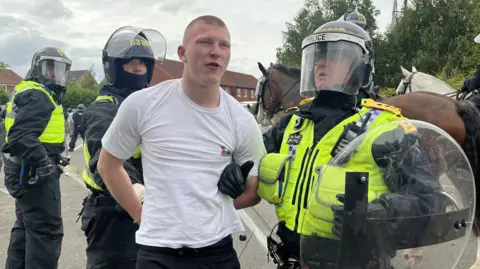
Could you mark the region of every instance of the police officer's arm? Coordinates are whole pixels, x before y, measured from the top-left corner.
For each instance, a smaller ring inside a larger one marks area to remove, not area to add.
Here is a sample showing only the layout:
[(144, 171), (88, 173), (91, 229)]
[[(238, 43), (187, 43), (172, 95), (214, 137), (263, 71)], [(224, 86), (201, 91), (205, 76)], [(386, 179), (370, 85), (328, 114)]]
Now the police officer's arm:
[[(405, 134), (401, 144), (393, 145), (385, 141), (391, 140), (392, 135), (396, 137), (402, 137), (403, 128), (399, 127), (392, 131), (384, 133), (375, 140), (372, 146), (372, 155), (379, 167), (383, 168), (385, 181), (391, 192), (381, 195), (379, 201), (386, 209), (387, 217), (398, 218), (398, 217), (419, 216), (431, 214), (438, 208), (437, 205), (441, 186), (430, 165), (429, 157), (420, 144), (416, 136), (409, 134)], [(395, 151), (395, 156), (391, 154)]]
[[(104, 103), (96, 103), (85, 111), (81, 126), (79, 131), (84, 132), (87, 149), (91, 156), (89, 163), (88, 162), (89, 169), (94, 175), (93, 179), (97, 185), (103, 189), (107, 189), (103, 180), (98, 172), (97, 166), (102, 146), (101, 140), (111, 124), (117, 112), (118, 106), (113, 103), (105, 101)], [(131, 180), (131, 183), (141, 183), (143, 182), (141, 173), (133, 164), (130, 160), (126, 160), (123, 165)], [(89, 132), (86, 132), (87, 128)]]
[(277, 124), (269, 129), (268, 131), (263, 134), (263, 140), (267, 153), (277, 153), (281, 150), (280, 149), (283, 138), (284, 133), (287, 126), (293, 114), (293, 112), (288, 112), (282, 116)]
[(260, 160), (266, 153), (265, 148), (263, 144), (261, 132), (254, 117), (250, 116), (246, 122), (239, 124), (236, 133), (238, 143), (232, 154), (233, 159), (236, 164), (241, 165), (248, 161), (253, 161), (254, 163), (253, 168), (250, 170), (244, 192), (234, 200), (234, 205), (236, 209), (240, 209), (256, 205), (262, 200), (257, 194), (258, 182), (258, 169)]
[(148, 108), (146, 99), (142, 91), (137, 91), (124, 100), (119, 109), (117, 114), (109, 128), (102, 139), (102, 143), (103, 147), (101, 151), (97, 167), (98, 171), (110, 192), (116, 200), (130, 215), (136, 222), (140, 222), (142, 206), (140, 201), (135, 192), (128, 175), (123, 166), (124, 161), (131, 157), (135, 150), (141, 144), (141, 132), (140, 128), (145, 120), (145, 112), (143, 109)]
[(10, 128), (8, 138), (8, 145), (13, 153), (17, 156), (21, 157), (25, 162), (35, 167), (41, 166), (48, 156), (45, 148), (39, 139), (47, 126), (55, 107), (49, 98), (44, 92), (37, 90), (27, 90), (16, 95), (14, 101), (18, 109), (15, 116), (15, 121), (12, 127)]
[(473, 78), (475, 82), (475, 87), (476, 89), (480, 89), (480, 67), (479, 70), (478, 68), (474, 74)]

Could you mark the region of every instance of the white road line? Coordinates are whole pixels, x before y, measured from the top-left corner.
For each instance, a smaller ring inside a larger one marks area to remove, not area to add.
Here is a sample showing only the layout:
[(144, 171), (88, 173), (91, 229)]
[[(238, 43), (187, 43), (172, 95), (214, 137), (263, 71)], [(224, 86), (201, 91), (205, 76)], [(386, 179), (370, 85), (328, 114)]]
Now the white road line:
[(262, 231), (256, 224), (251, 217), (246, 211), (242, 210), (237, 211), (246, 224), (253, 231), (252, 233), (256, 238), (258, 243), (263, 247), (266, 252), (268, 252), (267, 241), (266, 242), (267, 235), (262, 232)]
[(82, 144), (78, 146), (75, 148), (74, 147), (74, 151), (76, 151), (82, 147), (83, 147), (83, 142)]
[(4, 192), (5, 194), (9, 195), (9, 194), (7, 190), (3, 185), (1, 188), (0, 186), (0, 191)]

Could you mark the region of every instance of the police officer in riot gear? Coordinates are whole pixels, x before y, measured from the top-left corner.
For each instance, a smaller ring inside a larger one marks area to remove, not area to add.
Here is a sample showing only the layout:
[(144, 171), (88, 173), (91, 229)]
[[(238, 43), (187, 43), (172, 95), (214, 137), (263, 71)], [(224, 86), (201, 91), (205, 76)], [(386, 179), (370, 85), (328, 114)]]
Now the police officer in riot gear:
[[(282, 242), (268, 238), (269, 248), (272, 256), (277, 257), (278, 268), (300, 268), (300, 237), (303, 232), (302, 222), (307, 211), (308, 198), (317, 181), (316, 168), (325, 164), (356, 136), (381, 124), (397, 120), (402, 117), (398, 109), (385, 106), (370, 99), (360, 99), (359, 91), (370, 87), (373, 79), (372, 71), (374, 66), (372, 41), (367, 32), (359, 26), (350, 22), (340, 21), (332, 21), (321, 26), (303, 41), (301, 84), (300, 92), (303, 97), (314, 97), (314, 100), (283, 116), (277, 124), (264, 134), (264, 142), (268, 153), (262, 160), (260, 166), (258, 195), (276, 206), (276, 211), (279, 221), (277, 233)], [(422, 196), (422, 192), (437, 191), (440, 187), (426, 165), (425, 155), (415, 155), (416, 163), (405, 163), (403, 168), (409, 171), (408, 176), (420, 186), (425, 186), (419, 189), (409, 188), (409, 197), (403, 195), (405, 189), (395, 180), (378, 183), (378, 194), (382, 194), (379, 199), (368, 208), (388, 215), (392, 208), (398, 215), (429, 213), (433, 202)], [(338, 255), (339, 245), (343, 222), (343, 210), (332, 206), (323, 211), (325, 221), (320, 226), (323, 237), (316, 242), (321, 255), (315, 257), (323, 267), (316, 268), (329, 268), (335, 264)], [(376, 151), (364, 153), (376, 161), (369, 168), (373, 171), (380, 170), (383, 164), (381, 160), (385, 156), (382, 147), (374, 147)], [(326, 193), (336, 188), (344, 188), (334, 183), (325, 186)], [(335, 205), (343, 201), (343, 197), (334, 198)], [(369, 112), (369, 120), (364, 123), (362, 121)], [(394, 132), (402, 132), (403, 128), (398, 127)], [(374, 258), (376, 262), (386, 257)]]
[(339, 21), (349, 21), (365, 29), (367, 25), (367, 23), (366, 19), (364, 15), (358, 11), (352, 11), (354, 12), (348, 11), (347, 10), (339, 19)]
[[(96, 168), (102, 146), (101, 140), (114, 118), (121, 103), (132, 93), (148, 86), (152, 78), (156, 60), (164, 59), (166, 51), (166, 42), (162, 34), (154, 30), (126, 26), (118, 29), (110, 36), (103, 50), (102, 60), (107, 84), (100, 90), (100, 94), (94, 102), (86, 108), (83, 117), (82, 129), (85, 133), (84, 154), (86, 168), (83, 174), (84, 181), (91, 193), (84, 201), (84, 208), (81, 214), (83, 230), (87, 239), (87, 269), (134, 269), (136, 264), (137, 247), (135, 241), (135, 233), (139, 226), (133, 220), (126, 211), (121, 208), (110, 194)], [(123, 164), (141, 201), (144, 192), (140, 153), (138, 148), (134, 155)]]
[(30, 69), (24, 81), (16, 86), (6, 107), (5, 127), (7, 132), (5, 145), (3, 149), (5, 156), (5, 185), (8, 191), (16, 200), (16, 220), (11, 232), (5, 269), (27, 269), (57, 268), (60, 255), (63, 236), (63, 227), (61, 211), (61, 196), (59, 179), (62, 171), (59, 165), (62, 160), (60, 155), (64, 150), (65, 129), (62, 102), (66, 89), (65, 87), (72, 62), (60, 48), (47, 47), (34, 54)]
[[(461, 89), (461, 91), (466, 92), (471, 92), (475, 90), (480, 90), (480, 67), (474, 74), (474, 76), (465, 80)], [(480, 33), (474, 40), (475, 43), (480, 44)]]
[(74, 151), (75, 146), (78, 135), (80, 135), (83, 141), (84, 139), (84, 133), (82, 129), (82, 125), (83, 115), (85, 109), (85, 105), (81, 104), (80, 103), (77, 107), (76, 111), (74, 112), (72, 116), (73, 122), (73, 132), (69, 145), (69, 151)]

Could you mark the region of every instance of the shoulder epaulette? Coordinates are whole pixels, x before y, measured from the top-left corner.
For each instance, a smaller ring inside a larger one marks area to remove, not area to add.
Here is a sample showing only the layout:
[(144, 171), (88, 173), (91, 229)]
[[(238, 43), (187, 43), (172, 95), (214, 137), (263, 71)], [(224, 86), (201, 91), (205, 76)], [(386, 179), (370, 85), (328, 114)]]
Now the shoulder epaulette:
[[(403, 116), (401, 112), (401, 109), (390, 105), (379, 102), (377, 102), (372, 99), (362, 99), (362, 106), (364, 107), (376, 109), (389, 112), (393, 114), (397, 117), (397, 119), (401, 121), (404, 120), (409, 120)], [(402, 126), (406, 134), (416, 131), (416, 127), (412, 124), (404, 121), (399, 124)]]

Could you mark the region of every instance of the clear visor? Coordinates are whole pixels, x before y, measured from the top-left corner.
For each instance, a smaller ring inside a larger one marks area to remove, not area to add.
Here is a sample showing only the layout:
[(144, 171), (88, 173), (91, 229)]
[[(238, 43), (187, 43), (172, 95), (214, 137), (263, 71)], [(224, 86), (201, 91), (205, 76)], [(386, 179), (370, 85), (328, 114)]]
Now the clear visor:
[(68, 78), (71, 65), (63, 61), (59, 61), (51, 59), (46, 59), (39, 62), (39, 68), (41, 76), (45, 81), (45, 83), (53, 84), (62, 86), (66, 86)]
[(336, 41), (334, 42), (326, 42), (314, 43), (304, 48), (302, 55), (302, 69), (300, 93), (302, 97), (310, 97), (315, 96), (317, 91), (324, 90), (338, 91), (348, 94), (356, 94), (362, 85), (367, 69), (366, 61), (362, 47), (354, 43), (345, 41)]
[(109, 57), (120, 58), (153, 58), (157, 60), (161, 60), (165, 59), (167, 45), (164, 36), (158, 31), (151, 29), (136, 28), (131, 26), (127, 26), (119, 29), (113, 33), (108, 42), (105, 49)]

